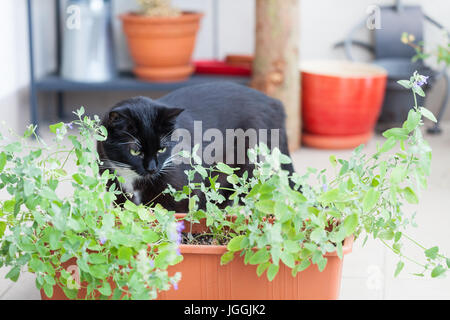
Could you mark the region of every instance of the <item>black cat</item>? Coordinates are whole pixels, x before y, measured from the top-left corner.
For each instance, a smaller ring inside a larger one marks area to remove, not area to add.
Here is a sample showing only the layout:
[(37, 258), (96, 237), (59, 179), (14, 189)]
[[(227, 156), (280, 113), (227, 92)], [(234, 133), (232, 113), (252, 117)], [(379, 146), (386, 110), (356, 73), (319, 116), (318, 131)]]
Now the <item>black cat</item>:
[[(256, 143), (263, 142), (270, 147), (277, 146), (284, 154), (289, 155), (285, 128), (285, 114), (281, 102), (250, 88), (227, 82), (198, 85), (179, 89), (157, 100), (141, 97), (132, 98), (118, 103), (104, 118), (102, 123), (108, 131), (108, 139), (97, 146), (100, 157), (103, 162), (102, 169), (116, 170), (126, 181), (121, 187), (125, 194), (117, 202), (124, 202), (126, 194), (131, 194), (133, 201), (138, 204), (159, 203), (167, 209), (184, 213), (187, 209), (187, 202), (176, 202), (168, 195), (162, 193), (169, 184), (178, 190), (188, 183), (184, 170), (191, 168), (177, 156), (180, 146), (189, 151), (198, 142), (204, 152), (201, 156), (204, 166), (219, 162), (225, 162), (231, 166), (240, 168), (239, 174), (247, 171), (251, 177), (253, 166), (247, 158), (247, 149)], [(220, 185), (226, 187), (229, 182), (219, 177)], [(284, 165), (284, 169), (293, 172), (293, 165)], [(256, 142), (253, 136), (256, 131)]]

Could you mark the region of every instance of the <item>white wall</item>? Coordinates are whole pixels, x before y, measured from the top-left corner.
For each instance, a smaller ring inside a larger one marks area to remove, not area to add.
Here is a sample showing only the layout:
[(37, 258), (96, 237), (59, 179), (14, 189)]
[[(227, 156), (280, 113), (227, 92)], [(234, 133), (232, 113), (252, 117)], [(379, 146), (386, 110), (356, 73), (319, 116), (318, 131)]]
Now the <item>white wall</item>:
[[(346, 58), (342, 50), (333, 50), (333, 44), (338, 41), (344, 39), (350, 29), (366, 15), (367, 8), (372, 4), (381, 5), (390, 5), (395, 1), (389, 0), (300, 0), (299, 18), (301, 26), (300, 41), (301, 39), (300, 53), (301, 59), (330, 58)], [(214, 57), (213, 43), (214, 31), (212, 18), (213, 10), (213, 2), (217, 2), (219, 15), (218, 26), (219, 57), (223, 57), (229, 53), (241, 53), (252, 54), (254, 46), (254, 0), (173, 0), (173, 4), (183, 9), (201, 11), (205, 13), (194, 56), (196, 59)], [(418, 4), (422, 6), (425, 12), (443, 24), (450, 30), (450, 0), (404, 0), (404, 4)], [(120, 22), (116, 19), (115, 24), (119, 45), (119, 65), (129, 67), (131, 63), (126, 52), (126, 45), (121, 30)], [(126, 0), (115, 0), (115, 16), (127, 10), (135, 10), (137, 7), (134, 1)], [(429, 46), (434, 45), (439, 38), (435, 28), (429, 24), (425, 24), (425, 35)], [(370, 30), (362, 29), (358, 34), (358, 38), (368, 41), (370, 37)], [(371, 58), (362, 50), (356, 49), (355, 57), (367, 61)]]
[[(221, 58), (230, 53), (251, 54), (254, 46), (254, 0), (173, 0), (173, 3), (183, 9), (205, 12), (194, 55), (194, 59), (213, 58), (216, 54)], [(0, 39), (2, 47), (0, 51), (0, 120), (12, 117), (20, 118), (24, 122), (28, 121), (27, 97), (28, 69), (26, 17), (25, 0), (1, 0), (0, 5)], [(333, 49), (333, 44), (345, 37), (352, 26), (366, 14), (367, 7), (372, 4), (381, 5), (392, 4), (394, 0), (300, 0), (299, 18), (301, 27), (300, 41), (300, 56), (302, 60), (319, 58), (332, 59), (345, 59), (343, 49)], [(53, 0), (33, 0), (35, 5), (35, 57), (38, 75), (53, 70), (55, 66), (54, 35)], [(93, 112), (102, 113), (114, 102), (135, 93), (91, 93), (87, 94), (68, 94), (66, 98), (67, 109), (73, 110), (83, 104)], [(114, 27), (116, 39), (116, 51), (119, 69), (128, 69), (132, 66), (118, 16), (122, 12), (135, 10), (137, 6), (135, 0), (113, 0), (114, 8)], [(450, 29), (450, 1), (446, 0), (408, 1), (404, 0), (405, 4), (419, 4), (423, 6), (424, 11)], [(40, 94), (41, 116), (52, 121), (55, 115), (54, 100), (50, 94)], [(434, 28), (427, 23), (425, 30), (425, 35), (429, 46), (434, 46), (438, 38), (438, 34)], [(431, 104), (435, 105), (439, 103), (443, 87), (442, 83), (437, 85), (430, 98)], [(369, 61), (371, 56), (360, 49), (355, 49), (355, 56), (358, 60)], [(213, 8), (216, 3), (219, 12), (217, 34), (214, 33)], [(370, 41), (370, 31), (363, 29), (356, 36), (362, 40)], [(14, 110), (6, 116), (4, 110)], [(445, 117), (450, 120), (450, 109)], [(215, 35), (218, 43), (215, 48)]]
[[(0, 131), (9, 128), (16, 130), (21, 130), (25, 125), (29, 123), (29, 106), (28, 102), (29, 84), (30, 75), (29, 70), (29, 57), (27, 15), (26, 0), (3, 0), (0, 4), (0, 114), (0, 121), (5, 121), (7, 124), (0, 124)], [(55, 56), (53, 43), (54, 39), (53, 31), (54, 27), (53, 21), (48, 16), (52, 16), (53, 8), (51, 0), (34, 0), (38, 5), (34, 13), (34, 18), (37, 22), (35, 32), (37, 38), (35, 51), (36, 69), (38, 75), (42, 74), (53, 68), (55, 64), (54, 61)]]
[[(16, 21), (20, 16), (20, 4), (16, 4), (12, 1), (5, 1), (1, 4), (0, 15), (0, 45), (1, 43), (0, 52), (0, 121), (6, 120), (9, 125), (15, 129), (18, 122), (18, 114), (20, 113), (18, 109), (19, 89), (27, 85), (28, 81), (28, 73), (26, 69), (24, 70), (22, 61), (27, 59), (26, 53), (22, 54), (24, 52), (22, 44), (25, 42), (17, 40), (23, 35), (23, 29), (18, 26)], [(0, 124), (0, 133), (5, 130), (6, 125)]]

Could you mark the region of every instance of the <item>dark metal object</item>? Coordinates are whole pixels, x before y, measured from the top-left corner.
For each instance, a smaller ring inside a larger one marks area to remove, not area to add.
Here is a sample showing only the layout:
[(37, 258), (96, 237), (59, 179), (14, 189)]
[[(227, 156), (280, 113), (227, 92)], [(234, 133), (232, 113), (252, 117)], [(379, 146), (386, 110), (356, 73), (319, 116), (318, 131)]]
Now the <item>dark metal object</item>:
[(56, 74), (51, 74), (39, 79), (36, 83), (36, 87), (38, 91), (53, 92), (61, 91), (65, 92), (88, 91), (138, 91), (142, 90), (155, 91), (171, 91), (183, 87), (203, 83), (214, 81), (231, 81), (245, 85), (249, 82), (249, 77), (233, 76), (193, 75), (189, 80), (181, 82), (166, 83), (148, 82), (136, 79), (131, 72), (121, 72), (118, 77), (110, 81), (94, 83), (73, 82), (62, 78)]
[(29, 49), (30, 55), (29, 53), (30, 75), (30, 115), (32, 124), (37, 125), (38, 121), (37, 110), (37, 100), (35, 84), (34, 60), (34, 53), (33, 55), (34, 49), (33, 35), (32, 20), (32, 16), (33, 12), (32, 11), (31, 0), (27, 0), (28, 9), (27, 14), (28, 22), (29, 20), (28, 27), (28, 31)]
[(442, 119), (445, 112), (445, 108), (447, 105), (449, 101), (450, 84), (450, 80), (448, 75), (444, 70), (443, 74), (444, 80), (445, 78), (447, 89), (446, 87), (447, 92), (443, 100), (441, 109), (439, 111), (436, 117), (437, 121), (437, 123), (433, 126), (429, 128), (428, 128), (427, 132), (431, 134), (438, 134), (442, 132), (442, 130), (440, 127), (440, 123)]
[[(109, 81), (97, 83), (75, 82), (64, 79), (60, 76), (62, 34), (61, 33), (61, 0), (54, 0), (55, 5), (56, 33), (56, 59), (57, 65), (55, 71), (42, 77), (36, 78), (35, 72), (34, 49), (33, 24), (33, 5), (37, 1), (27, 0), (28, 16), (28, 31), (30, 70), (30, 108), (31, 122), (35, 125), (39, 125), (37, 93), (42, 92), (50, 92), (55, 93), (57, 105), (57, 113), (59, 118), (64, 118), (64, 92), (102, 91), (169, 91), (186, 86), (214, 81), (231, 81), (242, 84), (247, 85), (250, 79), (248, 77), (232, 76), (216, 76), (194, 75), (187, 81), (174, 83), (158, 83), (141, 81), (134, 77), (131, 72), (122, 72), (115, 78)], [(214, 55), (218, 54), (218, 44), (216, 40), (214, 47)], [(214, 13), (217, 17), (218, 6), (214, 6)], [(217, 25), (213, 26), (216, 34), (218, 32)]]
[[(56, 51), (56, 68), (57, 74), (61, 74), (62, 56), (62, 50), (60, 45), (62, 42), (61, 18), (61, 5), (59, 0), (55, 0), (55, 15), (56, 37), (57, 44)], [(65, 118), (64, 105), (64, 93), (60, 91), (56, 92), (57, 98), (57, 114), (60, 119)]]
[[(424, 75), (429, 76), (429, 84), (424, 89), (430, 88), (437, 79), (443, 77), (447, 84), (447, 89), (437, 117), (438, 121), (428, 132), (433, 133), (440, 133), (439, 124), (445, 111), (449, 98), (450, 86), (445, 68), (438, 72), (424, 65), (422, 59), (414, 63), (410, 60), (415, 54), (415, 50), (400, 41), (402, 33), (406, 32), (414, 35), (417, 41), (423, 41), (423, 21), (426, 20), (442, 30), (443, 26), (422, 12), (421, 7), (417, 6), (405, 6), (398, 0), (394, 6), (381, 7), (380, 12), (382, 28), (374, 30), (374, 45), (353, 40), (355, 33), (366, 24), (367, 17), (354, 26), (345, 40), (336, 44), (335, 47), (344, 47), (348, 59), (353, 61), (352, 46), (356, 45), (373, 53), (375, 57), (373, 63), (385, 68), (388, 72), (388, 81), (385, 98), (377, 129), (381, 131), (398, 124), (404, 121), (413, 102), (411, 96), (402, 89), (396, 82), (402, 79), (408, 79), (415, 70)], [(418, 102), (423, 104), (423, 99)]]

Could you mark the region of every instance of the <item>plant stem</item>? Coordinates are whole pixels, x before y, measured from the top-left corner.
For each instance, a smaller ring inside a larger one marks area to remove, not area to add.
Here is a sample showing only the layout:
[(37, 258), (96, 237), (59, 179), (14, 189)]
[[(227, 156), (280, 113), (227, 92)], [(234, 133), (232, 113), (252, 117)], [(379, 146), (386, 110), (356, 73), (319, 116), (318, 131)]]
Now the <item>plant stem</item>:
[(68, 153), (61, 167), (61, 169), (63, 169), (68, 160), (70, 155), (72, 154), (75, 149), (75, 147), (73, 147)]
[(414, 91), (415, 90), (412, 90), (413, 92), (415, 106), (417, 109), (418, 106), (416, 94)]
[(402, 257), (409, 261), (418, 265), (426, 269), (426, 265), (422, 264), (421, 263), (414, 260), (406, 256), (405, 256), (398, 251), (393, 249), (393, 248), (386, 243), (383, 239), (379, 238), (381, 242), (395, 254), (402, 258)]

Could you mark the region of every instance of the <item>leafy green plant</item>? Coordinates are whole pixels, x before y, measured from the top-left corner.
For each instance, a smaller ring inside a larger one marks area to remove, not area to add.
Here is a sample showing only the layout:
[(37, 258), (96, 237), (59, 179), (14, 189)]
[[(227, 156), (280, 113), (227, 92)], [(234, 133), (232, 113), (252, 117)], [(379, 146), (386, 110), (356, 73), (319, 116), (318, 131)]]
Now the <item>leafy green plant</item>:
[(149, 16), (164, 16), (168, 17), (173, 16), (179, 16), (182, 12), (178, 9), (174, 8), (171, 4), (171, 0), (137, 0), (140, 5), (142, 14)]
[[(22, 269), (36, 274), (36, 286), (43, 289), (48, 297), (52, 297), (55, 284), (62, 288), (67, 297), (76, 298), (80, 289), (87, 290), (82, 298), (145, 299), (155, 299), (159, 290), (167, 290), (178, 283), (181, 274), (168, 277), (167, 267), (181, 261), (182, 257), (177, 252), (177, 225), (175, 217), (159, 206), (150, 209), (127, 202), (123, 208), (115, 206), (114, 202), (119, 191), (107, 183), (116, 176), (107, 171), (100, 175), (98, 155), (96, 151), (96, 140), (104, 140), (107, 134), (105, 128), (99, 125), (99, 117), (92, 119), (83, 115), (85, 110), (81, 109), (76, 113), (79, 119), (69, 124), (59, 123), (49, 127), (55, 135), (53, 145), (48, 145), (35, 134), (35, 128), (31, 125), (20, 140), (10, 141), (5, 137), (0, 137), (0, 190), (7, 194), (7, 200), (0, 200), (0, 266), (11, 267), (6, 277), (16, 282)], [(78, 127), (78, 135), (68, 135), (68, 127)], [(73, 157), (76, 163), (70, 166), (76, 171), (69, 174), (67, 167)], [(33, 144), (28, 138), (34, 134), (37, 141)], [(63, 196), (66, 188), (73, 190), (68, 196)]]
[[(309, 169), (303, 174), (289, 175), (280, 165), (292, 161), (277, 149), (271, 151), (263, 144), (249, 151), (249, 157), (255, 164), (252, 177), (245, 171), (240, 177), (235, 170), (222, 162), (208, 169), (201, 166), (195, 147), (192, 154), (182, 154), (190, 159), (192, 169), (187, 171), (188, 183), (181, 191), (170, 187), (165, 191), (178, 200), (188, 199), (189, 211), (185, 219), (194, 224), (204, 218), (209, 229), (205, 234), (195, 235), (191, 229), (185, 231), (185, 243), (199, 243), (199, 237), (210, 239), (211, 243), (226, 245), (227, 251), (221, 258), (222, 265), (231, 262), (237, 254), (243, 255), (245, 263), (257, 265), (257, 275), (265, 274), (270, 281), (275, 277), (281, 262), (291, 268), (293, 276), (315, 263), (321, 271), (327, 264), (325, 253), (335, 251), (342, 258), (342, 244), (346, 237), (378, 239), (400, 258), (394, 275), (399, 275), (406, 261), (418, 264), (421, 268), (416, 275), (444, 276), (450, 266), (450, 260), (443, 255), (437, 246), (425, 247), (408, 235), (408, 227), (414, 226), (414, 215), (404, 210), (405, 203), (418, 204), (420, 191), (426, 188), (431, 164), (431, 149), (422, 136), (423, 117), (436, 121), (432, 113), (416, 103), (402, 127), (388, 130), (383, 134), (386, 139), (371, 156), (364, 154), (361, 146), (355, 149), (349, 160), (329, 156), (334, 170), (330, 179), (326, 170)], [(128, 200), (122, 208), (114, 204), (119, 191), (111, 181), (123, 179), (108, 171), (100, 174), (96, 141), (105, 139), (107, 132), (100, 124), (98, 117), (88, 118), (81, 109), (76, 113), (79, 119), (69, 124), (59, 123), (49, 127), (55, 135), (53, 144), (48, 145), (35, 134), (35, 128), (31, 125), (23, 136), (13, 140), (0, 136), (0, 191), (4, 200), (0, 200), (0, 267), (10, 267), (6, 277), (14, 281), (19, 278), (21, 269), (36, 273), (36, 286), (43, 289), (47, 296), (52, 296), (55, 286), (59, 286), (69, 298), (104, 299), (154, 299), (160, 291), (176, 288), (181, 275), (168, 276), (167, 268), (183, 260), (178, 248), (182, 240), (182, 224), (176, 220), (175, 215), (160, 206), (138, 206)], [(398, 82), (413, 92), (414, 97), (424, 94), (421, 87), (427, 78), (415, 73), (410, 79)], [(424, 261), (417, 261), (407, 256), (403, 249), (404, 241), (410, 241), (424, 251)], [(221, 187), (219, 176), (225, 178), (233, 187)], [(71, 135), (67, 130), (73, 126), (78, 127), (78, 135)], [(206, 198), (206, 208), (199, 208), (199, 197)], [(76, 267), (79, 277), (72, 273), (68, 267)], [(36, 136), (36, 144), (27, 138)], [(72, 192), (64, 195), (68, 187)]]
[(404, 32), (402, 35), (401, 40), (403, 43), (410, 46), (415, 50), (416, 54), (412, 59), (414, 62), (420, 59), (424, 60), (432, 56), (436, 57), (438, 63), (444, 62), (448, 66), (450, 66), (450, 43), (449, 36), (448, 32), (444, 32), (444, 43), (437, 45), (436, 49), (430, 52), (426, 52), (424, 46), (424, 42), (420, 41), (416, 43), (414, 35)]
[[(246, 172), (243, 176), (237, 176), (234, 169), (222, 163), (208, 169), (201, 167), (195, 148), (191, 154), (182, 155), (191, 158), (192, 171), (187, 172), (189, 184), (182, 190), (175, 190), (170, 187), (167, 191), (178, 200), (189, 199), (189, 213), (184, 218), (193, 224), (204, 218), (209, 229), (207, 234), (212, 242), (226, 245), (228, 250), (221, 258), (222, 265), (231, 262), (237, 253), (243, 256), (246, 264), (257, 265), (258, 276), (265, 272), (270, 281), (276, 276), (281, 262), (292, 269), (293, 276), (315, 263), (322, 272), (328, 262), (324, 254), (335, 251), (342, 258), (342, 245), (345, 238), (351, 236), (378, 239), (400, 258), (394, 275), (400, 274), (406, 260), (418, 264), (421, 268), (417, 274), (421, 276), (430, 271), (432, 277), (443, 276), (450, 266), (450, 260), (441, 254), (438, 247), (426, 248), (410, 237), (406, 228), (414, 224), (414, 215), (409, 215), (403, 208), (405, 203), (415, 204), (419, 202), (418, 192), (427, 186), (426, 177), (430, 174), (431, 150), (421, 133), (422, 117), (436, 121), (432, 113), (423, 107), (418, 106), (415, 98), (416, 104), (401, 128), (394, 128), (384, 132), (385, 142), (377, 147), (377, 151), (371, 155), (364, 154), (361, 146), (355, 149), (351, 158), (347, 160), (329, 157), (334, 170), (334, 178), (328, 179), (325, 170), (308, 169), (304, 175), (295, 174), (291, 176), (281, 169), (281, 164), (292, 161), (275, 148), (271, 153), (265, 145), (260, 145), (249, 152), (249, 158), (256, 164), (251, 179)], [(416, 72), (410, 79), (398, 83), (412, 90), (414, 97), (425, 94), (421, 87), (427, 79)], [(411, 241), (424, 251), (424, 262), (414, 261), (403, 252), (404, 241)], [(225, 188), (218, 183), (220, 175), (224, 175), (233, 188)], [(197, 242), (196, 238), (206, 236), (193, 234), (192, 229), (188, 231), (188, 242)], [(206, 198), (206, 209), (198, 207), (199, 193)], [(219, 191), (229, 192), (230, 197), (224, 197)], [(295, 187), (291, 189), (289, 181), (295, 183)]]

